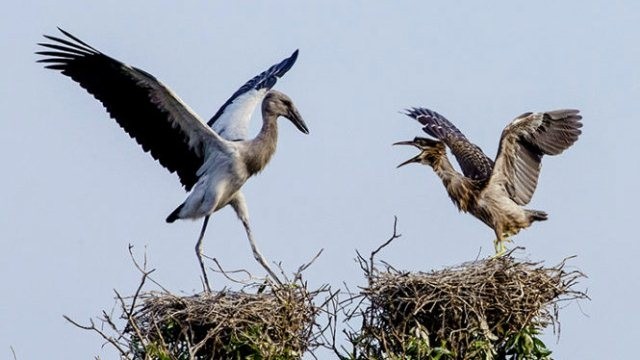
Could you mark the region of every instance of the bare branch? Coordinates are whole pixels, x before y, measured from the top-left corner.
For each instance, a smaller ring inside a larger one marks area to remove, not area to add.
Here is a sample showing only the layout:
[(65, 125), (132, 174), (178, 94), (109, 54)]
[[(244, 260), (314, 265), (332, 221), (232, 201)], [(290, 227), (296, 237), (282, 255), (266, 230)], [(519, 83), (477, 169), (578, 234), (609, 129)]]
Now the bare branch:
[(397, 226), (398, 220), (397, 216), (394, 216), (394, 219), (393, 232), (392, 236), (375, 250), (371, 252), (369, 259), (369, 267), (372, 271), (374, 268), (374, 258), (377, 254), (380, 251), (387, 246), (394, 240), (402, 236), (400, 235), (402, 234), (397, 234)]
[(126, 357), (128, 353), (127, 350), (123, 349), (119, 343), (112, 338), (114, 337), (109, 336), (95, 326), (94, 320), (90, 320), (90, 326), (84, 326), (74, 321), (66, 315), (63, 315), (64, 319), (66, 320), (75, 326), (82, 329), (87, 330), (93, 331), (97, 333), (105, 340), (118, 350), (123, 357)]
[(132, 252), (133, 246), (132, 244), (128, 244), (128, 249), (131, 259), (134, 265), (139, 272), (143, 274), (143, 275), (144, 279), (148, 278), (149, 282), (150, 281), (164, 291), (164, 292), (168, 293), (170, 292), (159, 283), (149, 276), (147, 276), (155, 270), (154, 268), (150, 271), (146, 271), (147, 264), (147, 260), (146, 251), (144, 252), (143, 257), (143, 265), (141, 266), (137, 261), (135, 257)]
[[(233, 270), (224, 270), (219, 262), (216, 258), (206, 257), (212, 261), (217, 265), (218, 270), (210, 268), (213, 271), (221, 274), (227, 279), (235, 283), (240, 284), (246, 285), (253, 277), (251, 273), (247, 270), (243, 269)], [(246, 274), (247, 278), (246, 280), (238, 280), (233, 278), (228, 274), (235, 274), (238, 273), (242, 273)]]
[(325, 249), (320, 249), (316, 255), (308, 262), (307, 263), (300, 266), (295, 274), (294, 279), (297, 279), (301, 277), (302, 272), (303, 272), (313, 264), (320, 256), (324, 250)]

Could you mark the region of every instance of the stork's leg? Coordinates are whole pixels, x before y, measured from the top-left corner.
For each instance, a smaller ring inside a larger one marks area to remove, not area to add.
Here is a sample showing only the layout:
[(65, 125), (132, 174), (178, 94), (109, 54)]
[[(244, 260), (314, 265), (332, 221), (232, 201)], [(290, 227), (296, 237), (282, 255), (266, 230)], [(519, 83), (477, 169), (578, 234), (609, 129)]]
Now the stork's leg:
[(196, 254), (199, 262), (203, 277), (203, 280), (206, 292), (211, 292), (210, 286), (209, 284), (207, 275), (203, 260), (202, 249), (202, 242), (209, 219), (210, 215), (207, 215), (204, 220), (200, 235), (195, 247)]
[(241, 219), (246, 231), (248, 239), (250, 243), (254, 257), (263, 267), (269, 274), (280, 286), (282, 283), (277, 276), (273, 271), (268, 264), (266, 260), (259, 250), (256, 243), (253, 238), (252, 235), (248, 220), (244, 219)]
[(238, 191), (230, 202), (231, 205), (234, 209), (239, 219), (241, 220), (246, 231), (247, 236), (251, 246), (254, 257), (260, 264), (279, 285), (283, 284), (268, 264), (266, 260), (259, 250), (256, 243), (253, 238), (248, 218), (248, 212), (244, 198), (243, 194)]

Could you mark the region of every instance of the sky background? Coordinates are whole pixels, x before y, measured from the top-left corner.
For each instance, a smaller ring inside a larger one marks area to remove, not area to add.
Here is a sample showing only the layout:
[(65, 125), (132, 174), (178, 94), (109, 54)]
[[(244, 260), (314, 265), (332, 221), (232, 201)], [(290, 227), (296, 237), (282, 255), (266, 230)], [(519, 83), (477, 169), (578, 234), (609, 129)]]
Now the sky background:
[[(193, 249), (202, 221), (165, 224), (164, 219), (186, 196), (175, 175), (162, 168), (118, 127), (97, 101), (69, 79), (35, 63), (43, 33), (57, 35), (56, 25), (64, 28), (105, 53), (156, 75), (206, 120), (242, 83), (300, 48), (298, 62), (275, 87), (291, 96), (310, 128), (310, 135), (301, 134), (286, 120), (281, 120), (278, 150), (267, 169), (244, 186), (256, 240), (268, 260), (281, 261), (286, 272), (293, 272), (323, 247), (325, 252), (305, 274), (312, 287), (327, 283), (339, 289), (344, 281), (352, 288), (366, 283), (354, 260), (356, 248), (367, 254), (390, 236), (395, 214), (402, 237), (382, 252), (380, 257), (399, 268), (415, 271), (437, 269), (492, 254), (493, 231), (471, 216), (458, 213), (431, 169), (417, 165), (396, 169), (397, 164), (416, 154), (415, 149), (390, 145), (422, 134), (418, 123), (398, 112), (410, 106), (425, 106), (443, 114), (492, 157), (503, 127), (521, 112), (579, 108), (584, 118), (583, 134), (575, 145), (559, 157), (545, 157), (538, 189), (529, 208), (547, 211), (550, 219), (518, 234), (515, 244), (526, 247), (520, 256), (554, 265), (567, 256), (578, 255), (569, 264), (590, 276), (579, 284), (593, 300), (567, 304), (560, 314), (562, 332), (558, 343), (551, 331), (544, 337), (558, 359), (630, 359), (637, 355), (634, 345), (639, 337), (637, 306), (639, 278), (638, 264), (637, 215), (639, 170), (637, 105), (640, 98), (640, 3), (632, 1), (443, 2), (411, 1), (287, 1), (130, 2), (126, 1), (15, 1), (5, 4), (0, 15), (1, 80), (0, 85), (0, 188), (0, 284), (0, 359), (11, 359), (11, 345), (20, 359), (87, 359), (97, 355), (107, 359), (117, 357), (96, 335), (73, 327), (62, 318), (63, 313), (82, 323), (114, 306), (113, 289), (132, 295), (140, 280), (126, 250), (129, 243), (140, 257), (145, 250), (156, 279), (173, 292), (189, 294), (200, 290), (199, 270)], [(229, 207), (213, 215), (205, 241), (205, 253), (218, 258), (226, 269), (246, 268), (258, 276), (264, 273), (253, 259), (241, 224)], [(216, 288), (227, 284), (218, 276), (211, 276)], [(256, 132), (261, 121), (257, 116), (252, 126)]]

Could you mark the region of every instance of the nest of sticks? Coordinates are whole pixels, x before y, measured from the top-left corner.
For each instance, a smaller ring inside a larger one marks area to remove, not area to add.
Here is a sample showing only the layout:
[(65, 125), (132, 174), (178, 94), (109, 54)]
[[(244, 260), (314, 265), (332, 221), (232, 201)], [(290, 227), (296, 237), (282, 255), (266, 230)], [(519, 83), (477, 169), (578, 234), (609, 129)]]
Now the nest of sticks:
[[(190, 360), (213, 359), (219, 360), (234, 359), (272, 359), (287, 360), (302, 359), (304, 352), (312, 352), (321, 345), (325, 328), (318, 324), (318, 317), (326, 313), (325, 306), (337, 296), (327, 284), (310, 291), (301, 274), (311, 263), (301, 266), (292, 279), (285, 278), (284, 284), (276, 285), (269, 281), (242, 281), (227, 278), (243, 285), (239, 290), (226, 289), (184, 296), (173, 294), (149, 276), (155, 271), (146, 269), (146, 256), (143, 265), (137, 262), (130, 247), (131, 258), (143, 277), (134, 295), (125, 298), (115, 291), (117, 308), (110, 312), (103, 311), (97, 322), (90, 318), (89, 325), (83, 325), (64, 315), (68, 321), (80, 328), (98, 333), (109, 344), (119, 352), (121, 360)], [(144, 291), (150, 281), (161, 290)], [(317, 305), (318, 300), (323, 302)]]
[(124, 332), (129, 339), (130, 347), (133, 359), (162, 358), (159, 353), (171, 354), (171, 359), (244, 359), (249, 358), (272, 359), (298, 359), (309, 349), (318, 310), (312, 303), (313, 296), (303, 287), (292, 285), (278, 288), (273, 287), (267, 292), (249, 293), (241, 291), (221, 291), (185, 297), (181, 297), (170, 294), (151, 292), (140, 295), (140, 305), (134, 312)]
[(465, 359), (486, 358), (478, 356), (480, 347), (494, 358), (506, 358), (505, 353), (510, 337), (523, 331), (535, 334), (549, 325), (558, 326), (558, 311), (560, 302), (587, 297), (585, 293), (573, 289), (579, 279), (584, 276), (580, 271), (565, 271), (565, 261), (556, 266), (545, 267), (541, 264), (516, 260), (510, 254), (504, 257), (479, 260), (437, 271), (412, 273), (395, 270), (387, 264), (385, 271), (379, 271), (373, 266), (373, 252), (369, 262), (361, 257), (360, 261), (369, 283), (360, 294), (368, 306), (356, 315), (362, 316), (362, 329), (351, 334), (351, 341), (360, 354), (357, 358), (380, 359), (401, 355), (413, 354), (415, 358), (432, 358), (428, 356), (415, 356), (421, 344), (426, 350), (423, 355), (437, 348), (444, 355), (442, 359)]

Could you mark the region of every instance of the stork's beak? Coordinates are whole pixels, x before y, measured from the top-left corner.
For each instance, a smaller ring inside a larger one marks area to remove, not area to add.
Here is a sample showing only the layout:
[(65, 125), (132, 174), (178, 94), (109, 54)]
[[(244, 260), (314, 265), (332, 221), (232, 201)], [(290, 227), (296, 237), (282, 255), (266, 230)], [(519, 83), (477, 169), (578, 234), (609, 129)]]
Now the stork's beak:
[(289, 108), (288, 113), (285, 117), (291, 121), (299, 130), (305, 134), (309, 134), (309, 130), (306, 124), (296, 108), (292, 106), (292, 107)]
[[(416, 162), (420, 163), (420, 154), (419, 154), (414, 157), (398, 165), (397, 168), (399, 168), (405, 165)], [(418, 147), (416, 143), (412, 140), (408, 140), (410, 141), (403, 141), (397, 142), (391, 145), (409, 145), (413, 146)]]

